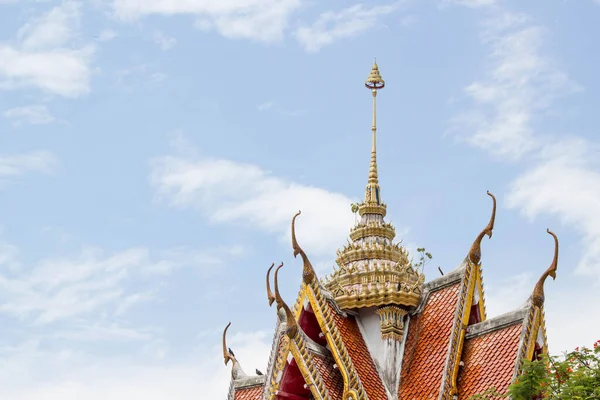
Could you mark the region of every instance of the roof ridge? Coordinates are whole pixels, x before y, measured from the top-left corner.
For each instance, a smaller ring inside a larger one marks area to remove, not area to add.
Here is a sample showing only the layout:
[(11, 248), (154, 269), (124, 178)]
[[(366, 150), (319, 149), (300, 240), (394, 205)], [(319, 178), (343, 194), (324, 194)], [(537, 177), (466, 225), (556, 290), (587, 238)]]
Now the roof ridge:
[(523, 323), (523, 321), (529, 312), (530, 311), (526, 308), (521, 307), (505, 313), (470, 326), (469, 327), (465, 338), (467, 339), (495, 331), (517, 323)]

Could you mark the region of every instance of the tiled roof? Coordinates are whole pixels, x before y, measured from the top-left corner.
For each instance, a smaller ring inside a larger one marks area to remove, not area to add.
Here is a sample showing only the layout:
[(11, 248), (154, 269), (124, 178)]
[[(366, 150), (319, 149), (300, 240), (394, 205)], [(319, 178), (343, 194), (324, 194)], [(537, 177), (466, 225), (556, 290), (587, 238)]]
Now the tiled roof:
[(250, 387), (243, 388), (239, 388), (235, 390), (235, 395), (234, 400), (259, 400), (262, 398), (262, 394), (264, 389), (264, 385), (262, 383), (261, 385)]
[(328, 391), (331, 400), (342, 400), (343, 390), (343, 378), (338, 369), (334, 368), (335, 363), (333, 359), (328, 357), (323, 357), (315, 354), (312, 358), (313, 362), (319, 373)]
[(448, 354), (448, 347), (460, 289), (460, 282), (451, 285), (430, 293), (428, 300), (422, 312), (410, 319), (409, 330), (403, 358), (402, 372), (399, 390), (399, 398), (406, 400), (436, 399), (439, 394), (445, 362)]
[(387, 400), (387, 396), (382, 382), (366, 344), (360, 331), (354, 316), (348, 315), (347, 319), (339, 315), (332, 309), (334, 320), (340, 332), (344, 344), (358, 374), (361, 382), (370, 400)]
[(466, 339), (463, 351), (463, 358), (464, 366), (459, 373), (458, 382), (458, 389), (459, 399), (466, 399), (491, 387), (495, 387), (499, 391), (504, 393), (511, 382), (516, 362), (522, 326), (519, 322), (472, 338)]

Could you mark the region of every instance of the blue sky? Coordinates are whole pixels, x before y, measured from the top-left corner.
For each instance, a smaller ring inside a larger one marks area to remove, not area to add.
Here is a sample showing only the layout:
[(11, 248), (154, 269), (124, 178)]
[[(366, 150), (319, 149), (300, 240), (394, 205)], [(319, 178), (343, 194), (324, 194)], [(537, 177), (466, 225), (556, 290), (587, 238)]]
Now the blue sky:
[(489, 317), (522, 304), (553, 257), (553, 243), (545, 228), (556, 231), (561, 245), (558, 278), (546, 284), (548, 335), (552, 352), (592, 343), (600, 330), (595, 304), (600, 303), (600, 180), (598, 124), (600, 81), (597, 76), (600, 3), (592, 1), (527, 2), (486, 0), (454, 0), (351, 3), (292, 0), (215, 1), (211, 0), (127, 0), (51, 1), (0, 0), (0, 397), (11, 399), (164, 399), (221, 398), (227, 391), (229, 373), (219, 354), (220, 331), (232, 320), (230, 343), (247, 372), (265, 368), (276, 314), (267, 304), (263, 276), (270, 263), (284, 261), (281, 289), (291, 303), (300, 284), (300, 262), (292, 257), (288, 225), (299, 208), (298, 238), (322, 276), (331, 271), (336, 249), (344, 244), (353, 219), (349, 204), (362, 198), (369, 163), (371, 97), (363, 85), (376, 55), (386, 87), (378, 97), (379, 166), (382, 195), (399, 236), (410, 250), (422, 245), (435, 256), (425, 271), (429, 280), (459, 264), (490, 215), (489, 190), (498, 196), (499, 206), (493, 238), (483, 244), (484, 279)]

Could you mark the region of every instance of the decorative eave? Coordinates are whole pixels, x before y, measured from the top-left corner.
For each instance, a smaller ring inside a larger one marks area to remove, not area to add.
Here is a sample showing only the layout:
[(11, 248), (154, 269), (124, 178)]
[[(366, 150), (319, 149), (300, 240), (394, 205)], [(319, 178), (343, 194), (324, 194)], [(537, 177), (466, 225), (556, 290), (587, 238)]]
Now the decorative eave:
[(395, 235), (395, 229), (393, 225), (389, 223), (384, 223), (378, 224), (374, 222), (365, 225), (363, 224), (359, 224), (352, 228), (350, 235), (350, 239), (354, 241), (371, 236), (378, 237), (383, 237), (390, 240), (390, 241), (394, 239)]
[(373, 214), (380, 215), (385, 218), (387, 211), (387, 205), (383, 203), (379, 204), (368, 202), (370, 203), (360, 203), (358, 212), (361, 217), (365, 214)]
[(408, 255), (407, 251), (401, 246), (398, 244), (389, 244), (385, 243), (375, 244), (368, 242), (361, 245), (356, 245), (352, 243), (348, 244), (338, 251), (338, 256), (335, 262), (341, 267), (354, 262), (367, 259), (372, 260), (392, 261), (401, 264), (409, 264)]

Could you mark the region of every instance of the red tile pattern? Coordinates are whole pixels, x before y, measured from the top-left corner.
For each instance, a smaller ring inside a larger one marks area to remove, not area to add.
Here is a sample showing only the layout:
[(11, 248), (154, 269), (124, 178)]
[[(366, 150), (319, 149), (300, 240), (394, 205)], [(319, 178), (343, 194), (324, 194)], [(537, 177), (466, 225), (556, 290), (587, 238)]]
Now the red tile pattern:
[(343, 390), (343, 378), (338, 368), (334, 368), (335, 361), (331, 358), (327, 358), (316, 355), (312, 355), (313, 362), (319, 373), (328, 391), (331, 400), (342, 400)]
[(236, 389), (234, 399), (237, 400), (259, 400), (262, 398), (262, 394), (264, 389), (264, 384), (260, 385), (246, 388)]
[(455, 314), (459, 298), (460, 282), (431, 293), (423, 310), (420, 314), (411, 318), (407, 340), (405, 347), (399, 391), (399, 398), (405, 400), (413, 400), (434, 399), (438, 397), (443, 377), (443, 370), (448, 354), (448, 348)]
[(354, 316), (348, 315), (347, 319), (339, 315), (332, 309), (334, 320), (340, 332), (344, 344), (358, 374), (361, 382), (370, 400), (387, 400), (387, 396), (380, 377), (374, 363)]
[(491, 387), (494, 387), (503, 394), (510, 384), (516, 363), (522, 328), (520, 323), (514, 324), (464, 341), (463, 356), (464, 367), (460, 370), (458, 378), (458, 389), (459, 399), (466, 399)]

